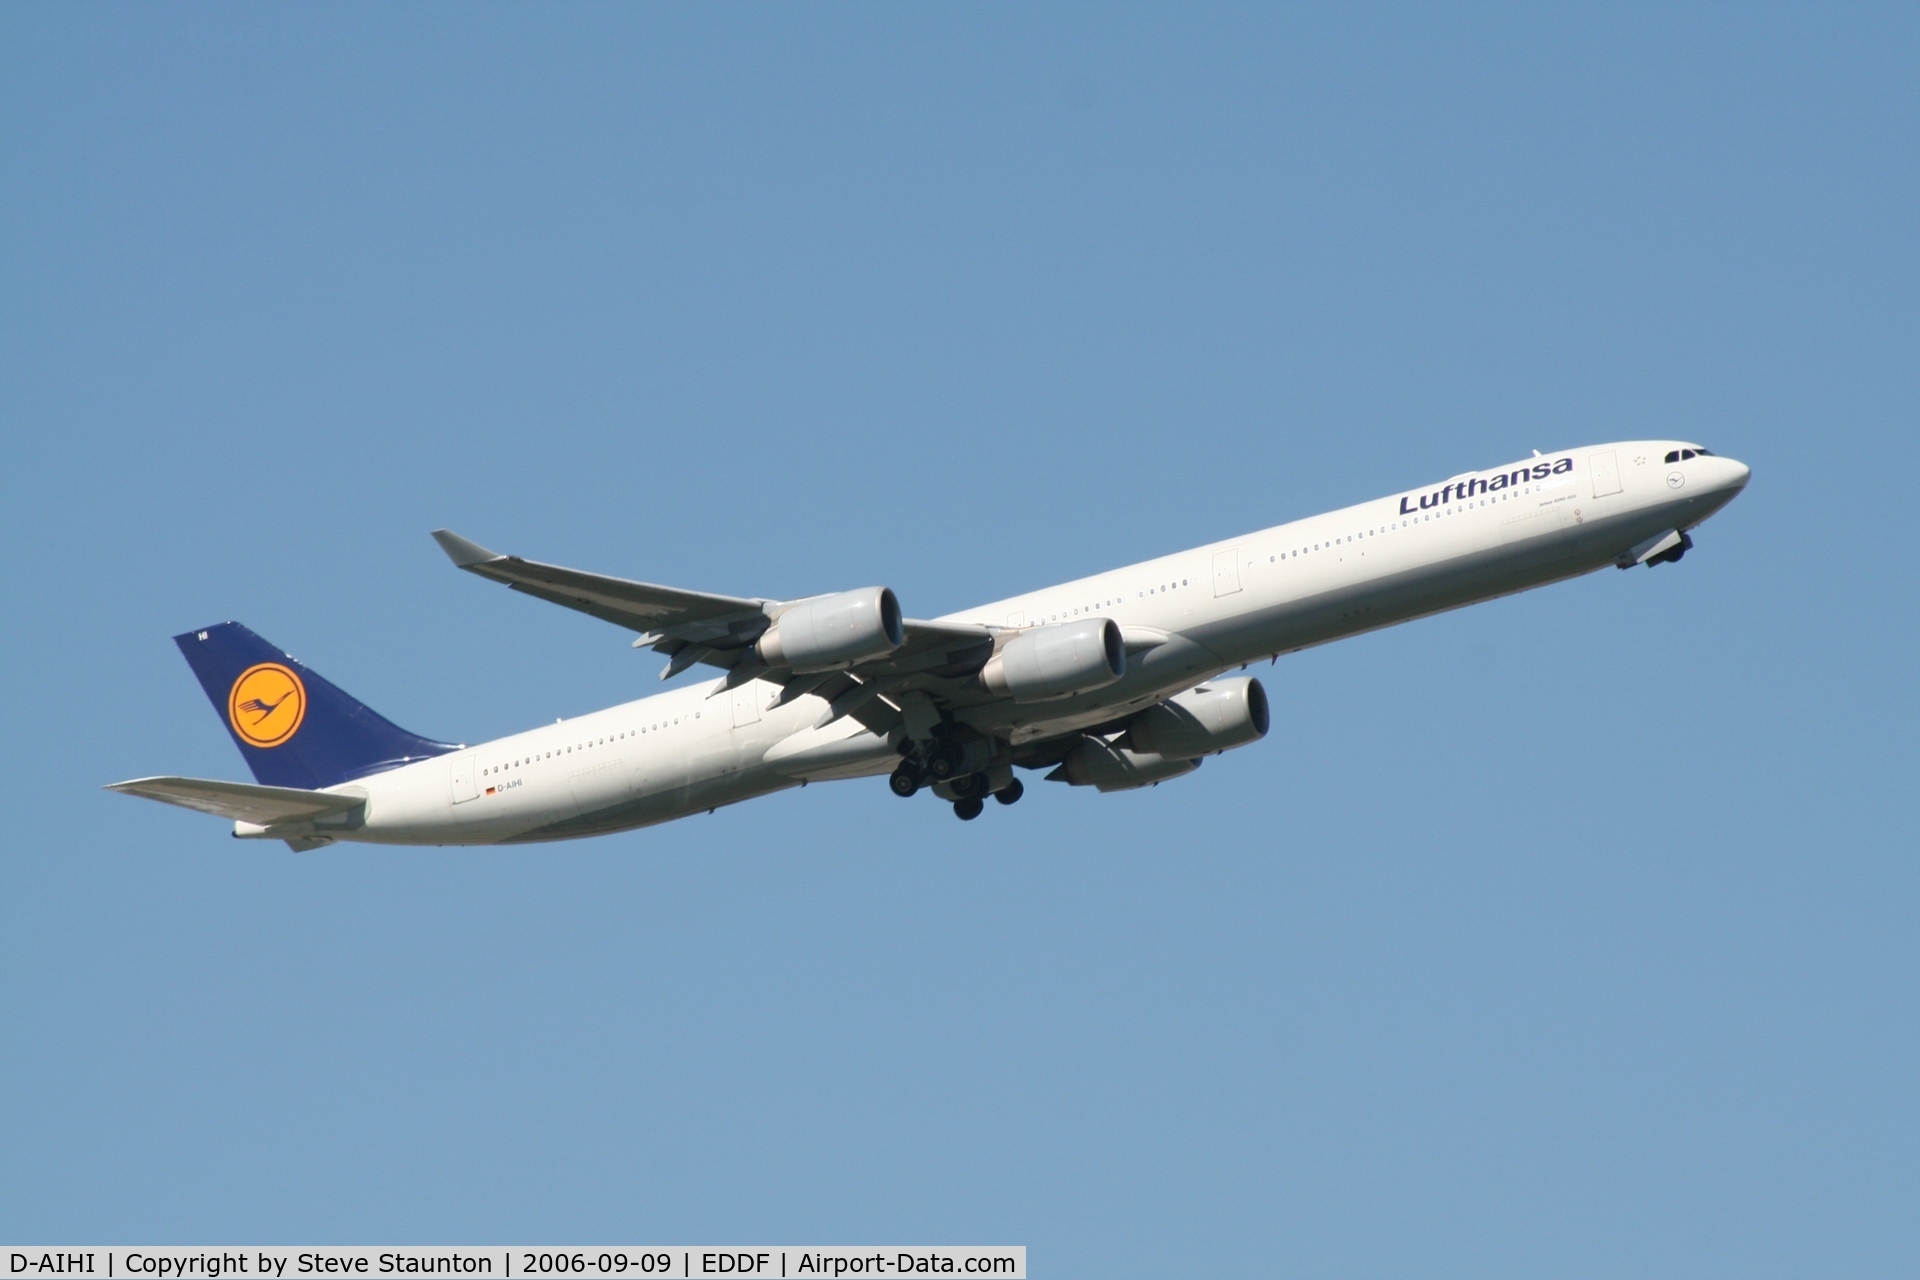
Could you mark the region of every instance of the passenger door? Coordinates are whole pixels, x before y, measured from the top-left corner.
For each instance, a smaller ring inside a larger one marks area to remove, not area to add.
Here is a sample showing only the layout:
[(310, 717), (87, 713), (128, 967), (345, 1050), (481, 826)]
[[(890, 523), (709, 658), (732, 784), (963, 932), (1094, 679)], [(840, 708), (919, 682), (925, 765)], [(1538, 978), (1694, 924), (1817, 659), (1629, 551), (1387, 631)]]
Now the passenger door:
[(1214, 553), (1212, 560), (1214, 596), (1218, 598), (1237, 593), (1242, 589), (1239, 575), (1237, 547)]
[(475, 755), (469, 751), (454, 756), (450, 763), (451, 801), (456, 805), (472, 800), (476, 795)]
[(1595, 499), (1620, 493), (1622, 488), (1615, 451), (1603, 451), (1590, 455), (1589, 465), (1592, 476), (1592, 494)]

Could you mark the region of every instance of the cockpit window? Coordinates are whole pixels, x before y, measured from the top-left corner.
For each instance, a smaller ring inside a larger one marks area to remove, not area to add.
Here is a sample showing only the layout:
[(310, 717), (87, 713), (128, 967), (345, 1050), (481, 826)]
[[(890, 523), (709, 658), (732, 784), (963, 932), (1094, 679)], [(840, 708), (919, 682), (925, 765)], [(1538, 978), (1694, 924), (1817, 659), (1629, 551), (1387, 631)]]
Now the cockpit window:
[(1680, 451), (1676, 450), (1667, 452), (1664, 461), (1669, 464), (1674, 463), (1680, 460)]
[(1665, 463), (1672, 463), (1697, 457), (1707, 457), (1714, 456), (1710, 450), (1691, 448), (1669, 451), (1665, 456)]

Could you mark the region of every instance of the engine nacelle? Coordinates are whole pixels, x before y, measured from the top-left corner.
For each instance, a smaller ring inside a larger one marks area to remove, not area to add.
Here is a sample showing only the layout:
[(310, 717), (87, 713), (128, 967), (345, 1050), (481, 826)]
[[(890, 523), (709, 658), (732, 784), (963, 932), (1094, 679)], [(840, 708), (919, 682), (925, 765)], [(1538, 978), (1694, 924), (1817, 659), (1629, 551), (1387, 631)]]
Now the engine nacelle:
[(1150, 785), (1194, 771), (1201, 764), (1198, 759), (1168, 758), (1157, 754), (1133, 751), (1095, 737), (1088, 737), (1068, 754), (1060, 767), (1048, 776), (1050, 780), (1062, 780), (1076, 786), (1093, 786), (1102, 792), (1120, 791)]
[(1128, 724), (1129, 743), (1134, 750), (1170, 758), (1194, 758), (1241, 746), (1266, 736), (1270, 722), (1269, 702), (1259, 681), (1250, 676), (1210, 681), (1137, 714)]
[(831, 671), (885, 655), (905, 642), (902, 613), (892, 590), (884, 587), (872, 587), (804, 601), (787, 608), (755, 644), (755, 653), (770, 666), (785, 667), (797, 673)]
[(1013, 637), (981, 670), (980, 679), (988, 690), (1021, 702), (1043, 700), (1101, 688), (1120, 679), (1126, 669), (1126, 651), (1119, 627), (1109, 618), (1090, 618), (1036, 628)]

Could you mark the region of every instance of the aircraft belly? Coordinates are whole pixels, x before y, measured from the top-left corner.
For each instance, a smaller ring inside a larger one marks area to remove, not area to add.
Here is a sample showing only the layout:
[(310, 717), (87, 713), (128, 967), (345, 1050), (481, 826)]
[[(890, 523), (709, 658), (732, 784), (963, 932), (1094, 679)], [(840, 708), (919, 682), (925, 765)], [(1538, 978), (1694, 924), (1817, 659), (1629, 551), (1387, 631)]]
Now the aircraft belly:
[(875, 733), (850, 717), (827, 725), (805, 728), (771, 745), (762, 758), (766, 766), (783, 775), (812, 781), (838, 777), (867, 776), (875, 772), (890, 772), (900, 761), (893, 736)]
[(650, 826), (801, 785), (798, 781), (781, 777), (768, 770), (758, 769), (702, 779), (665, 793), (624, 799), (620, 802), (504, 838), (498, 843), (533, 843), (588, 837)]
[(801, 710), (797, 705), (783, 714), (734, 728), (722, 719), (694, 738), (645, 744), (624, 773), (624, 787), (597, 795), (595, 804), (582, 803), (577, 812), (507, 837), (501, 843), (532, 843), (585, 837), (651, 826), (798, 785), (800, 780), (784, 778), (758, 764), (759, 756), (789, 731)]

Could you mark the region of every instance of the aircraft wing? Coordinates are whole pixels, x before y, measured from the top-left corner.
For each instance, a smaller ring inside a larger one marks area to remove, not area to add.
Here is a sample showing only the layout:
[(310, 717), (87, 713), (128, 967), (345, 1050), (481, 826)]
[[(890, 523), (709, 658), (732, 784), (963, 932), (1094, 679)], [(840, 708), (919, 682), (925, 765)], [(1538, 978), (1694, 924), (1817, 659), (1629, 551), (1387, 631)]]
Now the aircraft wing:
[(456, 566), (535, 597), (568, 607), (645, 634), (669, 632), (679, 639), (725, 639), (735, 630), (748, 630), (764, 617), (764, 601), (698, 592), (611, 577), (496, 553), (444, 528), (432, 535)]
[(283, 822), (349, 811), (365, 802), (366, 792), (351, 793), (325, 792), (213, 780), (166, 776), (137, 779), (108, 785), (109, 790), (168, 803), (233, 820), (266, 826)]
[[(776, 614), (781, 602), (704, 593), (600, 575), (496, 553), (444, 528), (433, 535), (456, 566), (547, 601), (569, 607), (641, 633), (634, 646), (648, 645), (672, 658), (665, 674), (675, 674), (699, 662), (735, 670), (744, 679), (765, 678), (784, 683), (787, 677), (759, 668), (751, 657), (751, 644)], [(991, 652), (992, 634), (986, 627), (909, 619), (904, 621), (905, 643), (885, 656), (854, 668), (863, 679), (904, 677), (917, 673), (934, 673), (977, 657), (975, 668)]]

